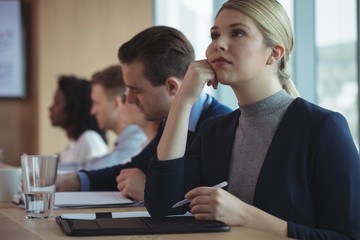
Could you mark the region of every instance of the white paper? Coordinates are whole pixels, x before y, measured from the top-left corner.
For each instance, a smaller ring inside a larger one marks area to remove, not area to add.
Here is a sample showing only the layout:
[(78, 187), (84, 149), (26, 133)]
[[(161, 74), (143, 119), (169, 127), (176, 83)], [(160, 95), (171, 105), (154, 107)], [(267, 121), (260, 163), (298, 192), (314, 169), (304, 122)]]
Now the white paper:
[(123, 205), (133, 205), (138, 203), (131, 200), (127, 198), (120, 192), (116, 191), (117, 192), (55, 192), (55, 208), (79, 208), (100, 207), (109, 207)]
[[(112, 218), (120, 218), (139, 217), (150, 217), (149, 213), (146, 211), (140, 211), (136, 212), (112, 212)], [(80, 213), (78, 214), (63, 214), (60, 216), (64, 219), (88, 219), (86, 220), (96, 219), (96, 217), (95, 213), (91, 214)]]
[[(141, 217), (150, 217), (150, 214), (146, 211), (139, 211), (133, 212), (129, 211), (131, 212), (112, 212), (112, 218), (122, 218)], [(82, 213), (77, 213), (73, 214), (63, 214), (62, 213), (61, 218), (66, 219), (74, 219), (91, 220), (96, 219), (96, 214), (94, 213), (90, 214)], [(191, 216), (193, 215), (189, 212), (184, 213), (186, 214), (180, 215), (171, 215), (167, 217), (186, 216)]]

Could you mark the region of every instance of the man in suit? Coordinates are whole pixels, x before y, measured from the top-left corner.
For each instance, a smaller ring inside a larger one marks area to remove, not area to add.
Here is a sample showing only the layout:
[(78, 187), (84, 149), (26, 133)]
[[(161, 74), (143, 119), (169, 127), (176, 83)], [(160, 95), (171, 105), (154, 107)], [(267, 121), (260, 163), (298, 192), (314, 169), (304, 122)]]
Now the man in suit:
[[(59, 176), (57, 182), (57, 191), (114, 191), (119, 190), (124, 194), (137, 201), (143, 201), (144, 197), (145, 177), (150, 159), (156, 151), (172, 101), (180, 89), (184, 76), (189, 65), (194, 59), (194, 51), (192, 45), (182, 33), (174, 28), (163, 26), (156, 26), (143, 30), (119, 48), (118, 56), (122, 66), (124, 81), (128, 89), (127, 96), (127, 101), (134, 103), (149, 121), (161, 121), (158, 131), (155, 137), (141, 153), (133, 158), (129, 163), (108, 168), (91, 171), (81, 171)], [(208, 94), (202, 93), (198, 100), (194, 105), (191, 111), (187, 139), (187, 148), (190, 146), (199, 129), (202, 122), (211, 117), (228, 113), (232, 110), (221, 104), (214, 98)]]

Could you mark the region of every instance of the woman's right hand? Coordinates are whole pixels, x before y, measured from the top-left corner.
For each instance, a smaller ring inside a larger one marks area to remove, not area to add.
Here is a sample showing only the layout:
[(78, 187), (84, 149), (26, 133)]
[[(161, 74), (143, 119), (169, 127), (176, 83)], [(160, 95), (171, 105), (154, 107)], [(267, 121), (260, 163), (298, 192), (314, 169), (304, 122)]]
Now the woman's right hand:
[(157, 152), (158, 160), (162, 161), (179, 158), (184, 156), (186, 147), (188, 127), (191, 109), (193, 105), (197, 100), (203, 89), (205, 84), (217, 86), (217, 82), (215, 78), (215, 74), (212, 68), (206, 60), (198, 60), (200, 61), (195, 61), (190, 64), (174, 100), (171, 105), (170, 111), (168, 115), (165, 128), (157, 148)]
[(217, 89), (218, 84), (215, 73), (208, 61), (204, 59), (204, 60), (193, 61), (189, 66), (182, 83), (182, 85), (178, 93), (181, 99), (190, 99), (194, 104), (201, 93), (206, 83), (209, 86), (213, 86), (214, 89)]

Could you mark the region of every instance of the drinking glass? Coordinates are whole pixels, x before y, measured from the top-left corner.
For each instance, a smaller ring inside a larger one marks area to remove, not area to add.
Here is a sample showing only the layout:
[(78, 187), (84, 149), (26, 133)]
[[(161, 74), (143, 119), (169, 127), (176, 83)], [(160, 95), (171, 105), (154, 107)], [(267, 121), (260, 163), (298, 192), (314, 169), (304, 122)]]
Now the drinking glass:
[(26, 212), (26, 217), (30, 219), (37, 218), (48, 218), (52, 217), (53, 213), (54, 202), (55, 196), (55, 185), (57, 174), (58, 159), (59, 159), (58, 155), (31, 155), (23, 154), (21, 157), (23, 184), (24, 199)]

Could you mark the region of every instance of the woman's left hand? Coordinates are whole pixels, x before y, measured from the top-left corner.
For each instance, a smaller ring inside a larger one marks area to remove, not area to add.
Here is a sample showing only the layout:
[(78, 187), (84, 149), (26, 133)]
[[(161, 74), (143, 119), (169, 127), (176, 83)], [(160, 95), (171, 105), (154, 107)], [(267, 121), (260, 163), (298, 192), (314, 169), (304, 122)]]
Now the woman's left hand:
[(187, 199), (191, 199), (190, 208), (191, 208), (190, 212), (193, 214), (196, 219), (203, 220), (218, 220), (230, 225), (244, 225), (245, 218), (244, 217), (245, 211), (247, 204), (228, 192), (222, 189), (210, 187), (198, 187), (188, 192), (185, 196)]

